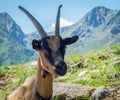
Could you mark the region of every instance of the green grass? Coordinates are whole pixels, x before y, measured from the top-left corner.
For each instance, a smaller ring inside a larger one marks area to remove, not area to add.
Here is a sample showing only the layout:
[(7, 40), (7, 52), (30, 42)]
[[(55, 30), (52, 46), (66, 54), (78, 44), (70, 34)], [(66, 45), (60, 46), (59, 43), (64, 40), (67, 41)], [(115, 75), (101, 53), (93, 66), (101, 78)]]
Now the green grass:
[[(35, 67), (30, 67), (29, 65), (31, 64), (29, 63), (22, 65), (17, 64), (19, 65), (10, 66), (6, 66), (8, 67), (4, 66), (0, 67), (0, 74), (5, 74), (5, 77), (4, 78), (7, 82), (7, 84), (1, 88), (2, 92), (1, 94), (0, 92), (0, 100), (4, 100), (2, 99), (5, 98), (6, 94), (7, 95), (12, 91), (22, 84), (25, 80), (26, 78), (35, 74)], [(7, 81), (10, 79), (12, 81)]]
[[(73, 83), (86, 85), (93, 86), (98, 87), (96, 86), (101, 86), (113, 84), (120, 83), (120, 46), (118, 45), (114, 46), (104, 48), (106, 49), (98, 50), (82, 55), (77, 54), (75, 55), (70, 55), (66, 57), (68, 59), (75, 62), (81, 61), (80, 65), (81, 68), (78, 67), (80, 66), (75, 66), (74, 68), (69, 69), (68, 73), (63, 77), (59, 77), (57, 80), (60, 82), (68, 82)], [(82, 75), (80, 74), (85, 73)]]
[[(69, 65), (68, 67), (68, 71), (66, 75), (62, 77), (58, 77), (55, 81), (60, 82), (68, 82), (78, 84), (83, 84), (83, 85), (95, 87), (108, 85), (120, 83), (120, 46), (118, 45), (114, 46), (104, 48), (106, 49), (98, 50), (85, 54), (78, 54), (66, 56), (66, 62), (71, 62), (71, 61), (75, 63), (80, 62), (80, 66), (76, 66), (72, 68), (70, 67), (71, 65), (67, 63)], [(0, 67), (0, 75), (4, 74), (5, 76), (2, 78), (8, 83), (0, 88), (0, 100), (3, 100), (4, 97), (10, 93), (24, 82), (26, 78), (35, 74), (35, 65), (33, 68), (32, 62), (28, 62), (30, 63), (23, 64), (19, 64), (12, 66), (4, 66)], [(1, 76), (0, 79), (1, 80), (2, 80)]]

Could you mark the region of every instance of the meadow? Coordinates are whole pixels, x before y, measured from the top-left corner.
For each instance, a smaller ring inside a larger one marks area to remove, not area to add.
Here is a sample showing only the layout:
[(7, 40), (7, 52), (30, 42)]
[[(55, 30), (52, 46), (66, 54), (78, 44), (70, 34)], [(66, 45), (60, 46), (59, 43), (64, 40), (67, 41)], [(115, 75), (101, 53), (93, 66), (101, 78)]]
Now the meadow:
[[(110, 46), (102, 49), (100, 50), (95, 50), (91, 52), (84, 54), (76, 54), (68, 55), (66, 56), (66, 60), (68, 67), (68, 71), (66, 75), (62, 77), (58, 77), (53, 81), (57, 82), (68, 83), (81, 84), (87, 86), (95, 87), (102, 86), (106, 86), (120, 83), (120, 46), (118, 45), (113, 45), (115, 46)], [(0, 100), (2, 100), (10, 93), (24, 82), (26, 78), (31, 76), (34, 75), (35, 75), (36, 67), (36, 66), (35, 62), (29, 62), (25, 64), (21, 64), (6, 66), (1, 66), (0, 69)]]

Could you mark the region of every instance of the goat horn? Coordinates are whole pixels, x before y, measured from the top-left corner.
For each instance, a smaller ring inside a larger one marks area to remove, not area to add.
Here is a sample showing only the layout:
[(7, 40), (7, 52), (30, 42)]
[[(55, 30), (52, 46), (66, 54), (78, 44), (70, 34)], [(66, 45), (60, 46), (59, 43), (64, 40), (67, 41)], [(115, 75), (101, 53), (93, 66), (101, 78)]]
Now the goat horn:
[(47, 35), (40, 23), (30, 14), (27, 10), (20, 6), (19, 5), (19, 9), (23, 11), (30, 19), (38, 31), (42, 39), (43, 38), (47, 36)]
[(57, 36), (59, 36), (59, 32), (60, 22), (60, 9), (62, 6), (61, 4), (58, 9), (58, 11), (56, 21), (55, 34)]

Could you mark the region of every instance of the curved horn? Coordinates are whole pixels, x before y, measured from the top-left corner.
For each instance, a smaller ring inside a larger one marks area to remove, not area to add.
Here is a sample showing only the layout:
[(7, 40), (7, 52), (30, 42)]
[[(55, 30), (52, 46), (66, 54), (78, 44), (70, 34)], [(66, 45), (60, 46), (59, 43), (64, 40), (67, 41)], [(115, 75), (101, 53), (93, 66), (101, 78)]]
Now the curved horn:
[(56, 24), (55, 27), (56, 25), (55, 30), (55, 35), (59, 36), (59, 32), (60, 22), (60, 9), (62, 6), (61, 4), (58, 9), (58, 11), (56, 20)]
[(19, 5), (19, 9), (23, 11), (30, 19), (38, 31), (42, 39), (43, 38), (47, 36), (47, 34), (46, 33), (39, 22), (30, 14), (27, 10), (20, 6)]

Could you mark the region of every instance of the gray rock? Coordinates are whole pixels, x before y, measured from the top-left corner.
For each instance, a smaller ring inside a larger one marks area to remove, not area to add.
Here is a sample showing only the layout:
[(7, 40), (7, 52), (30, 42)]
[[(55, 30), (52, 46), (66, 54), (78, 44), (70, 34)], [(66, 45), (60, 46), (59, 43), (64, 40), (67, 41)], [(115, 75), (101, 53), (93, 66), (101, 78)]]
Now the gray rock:
[(1, 87), (2, 86), (6, 84), (5, 82), (1, 81), (0, 82)]
[(110, 95), (108, 94), (110, 94), (108, 89), (105, 87), (98, 87), (93, 93), (91, 97), (91, 100), (102, 100), (108, 96)]
[(90, 92), (93, 88), (86, 86), (74, 84), (68, 83), (54, 83), (53, 86), (53, 98), (55, 98), (55, 100), (57, 99), (58, 100), (90, 100), (88, 99), (89, 97), (89, 90)]

